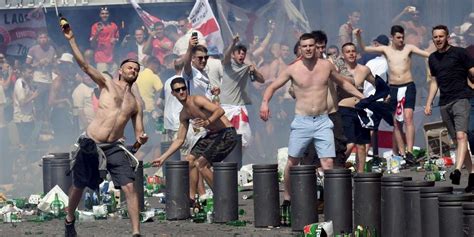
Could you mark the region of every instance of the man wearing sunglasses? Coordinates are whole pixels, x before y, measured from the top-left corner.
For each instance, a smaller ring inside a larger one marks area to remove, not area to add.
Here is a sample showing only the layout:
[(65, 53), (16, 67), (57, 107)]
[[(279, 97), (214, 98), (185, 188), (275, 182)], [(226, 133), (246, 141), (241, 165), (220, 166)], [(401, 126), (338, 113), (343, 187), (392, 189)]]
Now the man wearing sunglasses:
[(236, 130), (225, 116), (224, 110), (217, 105), (211, 102), (208, 98), (201, 96), (192, 96), (188, 95), (188, 90), (184, 78), (175, 78), (171, 83), (172, 94), (176, 97), (183, 106), (180, 116), (180, 123), (177, 137), (170, 146), (169, 149), (160, 156), (152, 161), (154, 167), (158, 167), (162, 166), (166, 160), (184, 144), (190, 124), (194, 128), (204, 128), (208, 131), (206, 135), (198, 140), (195, 146), (192, 147), (191, 154), (194, 160), (190, 160), (190, 175), (191, 179), (197, 179), (198, 172), (201, 174), (211, 188), (213, 187), (213, 172), (209, 169), (213, 162), (222, 162), (233, 149), (237, 142)]

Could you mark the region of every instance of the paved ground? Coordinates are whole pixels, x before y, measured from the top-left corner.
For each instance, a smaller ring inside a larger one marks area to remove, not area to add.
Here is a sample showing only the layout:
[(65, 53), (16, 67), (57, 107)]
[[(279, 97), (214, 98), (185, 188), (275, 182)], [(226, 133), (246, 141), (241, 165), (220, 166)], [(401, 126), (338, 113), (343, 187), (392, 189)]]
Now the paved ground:
[[(249, 222), (246, 227), (235, 227), (222, 224), (201, 224), (193, 223), (189, 220), (183, 221), (157, 221), (142, 224), (142, 233), (146, 236), (246, 236), (297, 236), (301, 233), (292, 232), (290, 228), (286, 227), (280, 228), (255, 228), (253, 225), (254, 208), (252, 199), (244, 200), (241, 198), (243, 194), (249, 194), (252, 192), (248, 191), (239, 193), (239, 209), (245, 210), (245, 214), (239, 218)], [(63, 236), (63, 220), (54, 220), (42, 223), (23, 222), (16, 225), (0, 223), (0, 236)], [(88, 222), (77, 223), (77, 229), (80, 236), (131, 236), (129, 220), (125, 219), (107, 219)], [(424, 173), (405, 170), (399, 175), (408, 176), (412, 176), (414, 180), (422, 180)], [(467, 182), (467, 175), (463, 174), (461, 185), (454, 187), (459, 189), (465, 187)], [(156, 198), (149, 201), (156, 207), (163, 207), (165, 204), (157, 204)], [(436, 186), (449, 186), (450, 182), (446, 181), (444, 182), (437, 182)], [(322, 214), (319, 221), (323, 220)]]

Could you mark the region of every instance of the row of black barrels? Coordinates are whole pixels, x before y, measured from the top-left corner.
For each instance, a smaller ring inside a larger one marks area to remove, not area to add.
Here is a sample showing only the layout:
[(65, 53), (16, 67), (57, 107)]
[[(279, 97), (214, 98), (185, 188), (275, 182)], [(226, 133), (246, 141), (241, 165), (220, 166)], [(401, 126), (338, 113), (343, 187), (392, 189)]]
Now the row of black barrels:
[[(387, 176), (377, 173), (365, 173), (352, 175), (350, 171), (344, 168), (325, 171), (324, 186), (324, 219), (333, 221), (334, 233), (352, 233), (355, 226), (360, 225), (376, 229), (381, 236), (461, 236), (468, 231), (473, 231), (469, 236), (474, 236), (474, 210), (473, 195), (467, 194), (453, 194), (453, 187), (434, 187), (434, 182), (422, 181), (411, 181), (411, 177)], [(254, 226), (259, 227), (276, 226), (280, 225), (278, 168), (276, 164), (253, 165)], [(305, 225), (318, 222), (316, 190), (316, 175), (314, 166), (301, 165), (290, 168), (291, 191), (291, 210), (292, 230), (301, 231)], [(220, 223), (238, 219), (237, 164), (228, 162), (214, 163), (214, 221)], [(189, 170), (187, 161), (168, 161), (165, 171), (166, 179), (166, 213), (169, 220), (189, 219)], [(69, 166), (67, 159), (56, 159), (68, 157), (68, 153), (53, 153), (54, 158), (43, 159), (43, 168), (48, 175), (44, 181), (45, 190), (57, 183), (64, 190), (68, 190), (71, 180), (64, 177), (64, 167)], [(143, 209), (143, 191), (142, 178), (137, 178), (136, 183), (140, 199), (141, 209)], [(139, 168), (137, 177), (143, 177), (143, 169)]]

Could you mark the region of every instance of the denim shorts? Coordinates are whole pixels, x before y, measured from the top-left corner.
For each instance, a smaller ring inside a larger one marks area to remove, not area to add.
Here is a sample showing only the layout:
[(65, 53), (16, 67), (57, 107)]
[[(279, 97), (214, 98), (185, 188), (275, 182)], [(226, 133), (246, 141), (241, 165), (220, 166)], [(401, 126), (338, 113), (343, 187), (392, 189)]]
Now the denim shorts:
[(326, 114), (324, 115), (309, 116), (299, 115), (295, 115), (294, 119), (290, 126), (291, 130), (289, 139), (288, 152), (288, 156), (295, 158), (302, 158), (306, 149), (310, 142), (313, 142), (319, 158), (331, 158), (335, 157), (335, 149), (333, 129), (333, 123)]

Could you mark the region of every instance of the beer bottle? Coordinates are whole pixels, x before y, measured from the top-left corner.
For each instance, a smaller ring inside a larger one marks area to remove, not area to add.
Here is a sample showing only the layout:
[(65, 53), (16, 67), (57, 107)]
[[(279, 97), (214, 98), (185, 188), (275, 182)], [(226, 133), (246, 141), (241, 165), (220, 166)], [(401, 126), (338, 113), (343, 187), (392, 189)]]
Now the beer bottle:
[(55, 197), (53, 201), (50, 205), (51, 211), (52, 209), (53, 214), (55, 217), (59, 217), (63, 210), (65, 206), (63, 202), (60, 199), (59, 201), (58, 193), (55, 193)]

